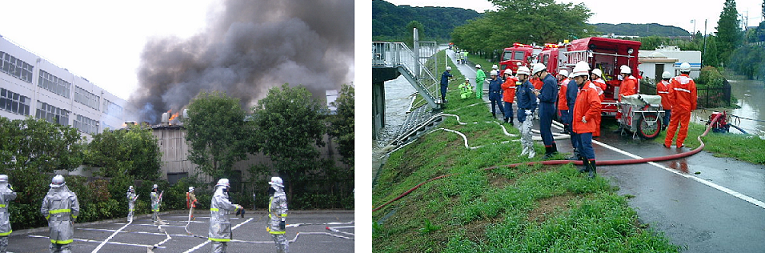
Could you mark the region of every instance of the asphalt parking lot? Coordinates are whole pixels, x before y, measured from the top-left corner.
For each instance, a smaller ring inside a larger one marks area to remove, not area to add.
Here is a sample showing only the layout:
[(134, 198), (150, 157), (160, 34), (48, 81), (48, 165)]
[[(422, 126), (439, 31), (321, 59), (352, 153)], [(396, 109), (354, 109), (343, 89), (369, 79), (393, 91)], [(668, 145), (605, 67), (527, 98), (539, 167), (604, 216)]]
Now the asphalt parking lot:
[[(101, 222), (75, 224), (74, 241), (71, 245), (72, 252), (93, 252), (98, 248), (98, 252), (210, 252), (211, 245), (207, 238), (208, 229), (209, 211), (198, 209), (196, 221), (187, 222), (187, 212), (172, 212), (159, 216), (170, 224), (159, 227), (152, 224), (150, 215), (137, 216), (129, 226), (124, 219)], [(290, 241), (289, 252), (341, 253), (354, 251), (354, 233), (355, 227), (353, 211), (290, 211), (287, 221), (287, 237)], [(266, 229), (267, 212), (247, 212), (244, 218), (231, 216), (233, 240), (228, 243), (228, 252), (275, 252), (274, 242)], [(49, 252), (48, 229), (32, 229), (16, 231), (9, 237), (8, 252)]]

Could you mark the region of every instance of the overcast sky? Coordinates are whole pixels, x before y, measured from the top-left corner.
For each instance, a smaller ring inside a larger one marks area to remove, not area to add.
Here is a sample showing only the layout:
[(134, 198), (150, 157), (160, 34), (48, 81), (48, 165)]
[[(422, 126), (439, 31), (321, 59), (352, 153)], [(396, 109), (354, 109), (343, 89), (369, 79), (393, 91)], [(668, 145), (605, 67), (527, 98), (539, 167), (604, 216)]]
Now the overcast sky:
[(121, 98), (128, 99), (130, 94), (137, 88), (136, 70), (139, 64), (140, 56), (148, 38), (174, 36), (181, 38), (191, 37), (205, 28), (208, 10), (216, 0), (199, 0), (191, 1), (173, 0), (151, 1), (146, 0), (124, 1), (36, 1), (2, 1), (2, 22), (0, 22), (0, 35), (55, 64), (85, 78)]
[[(584, 3), (594, 14), (588, 22), (593, 23), (658, 23), (664, 25), (673, 25), (691, 31), (695, 28), (691, 20), (696, 19), (695, 30), (704, 32), (704, 19), (708, 19), (708, 32), (714, 31), (725, 1), (725, 0), (644, 0), (630, 2), (626, 1), (600, 0), (584, 0), (564, 1), (556, 0), (556, 2), (565, 2)], [(473, 0), (469, 1), (457, 0), (385, 0), (397, 5), (455, 7), (473, 9), (481, 13), (488, 9), (494, 9), (493, 5), (487, 0)], [(762, 18), (761, 7), (763, 0), (736, 0), (737, 8), (740, 14), (749, 16), (749, 26), (758, 25)]]

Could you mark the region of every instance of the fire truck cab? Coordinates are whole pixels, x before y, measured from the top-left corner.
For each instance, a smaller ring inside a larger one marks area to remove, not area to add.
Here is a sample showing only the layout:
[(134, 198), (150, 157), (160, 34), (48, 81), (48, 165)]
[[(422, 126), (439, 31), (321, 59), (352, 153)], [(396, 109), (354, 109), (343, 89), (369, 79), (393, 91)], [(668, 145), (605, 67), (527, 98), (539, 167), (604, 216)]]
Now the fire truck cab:
[(517, 72), (519, 66), (525, 66), (529, 67), (535, 60), (538, 54), (542, 51), (542, 47), (536, 47), (531, 45), (527, 45), (519, 43), (514, 43), (512, 47), (505, 48), (503, 52), (499, 70), (503, 71), (508, 68), (512, 70), (513, 74)]

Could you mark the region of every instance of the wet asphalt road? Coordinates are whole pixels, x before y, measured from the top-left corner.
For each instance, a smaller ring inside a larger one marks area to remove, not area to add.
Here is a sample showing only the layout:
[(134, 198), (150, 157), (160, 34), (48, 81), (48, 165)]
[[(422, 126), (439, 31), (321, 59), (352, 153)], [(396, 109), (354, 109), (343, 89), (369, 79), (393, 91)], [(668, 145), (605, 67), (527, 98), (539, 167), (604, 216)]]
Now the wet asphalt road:
[[(352, 211), (296, 211), (290, 213), (288, 218), (287, 239), (294, 240), (289, 247), (290, 252), (315, 252), (319, 253), (354, 252), (354, 215)], [(233, 232), (233, 241), (228, 243), (228, 252), (275, 252), (275, 247), (270, 235), (265, 229), (267, 215), (263, 212), (248, 213), (242, 218), (231, 218), (232, 227), (239, 225)], [(105, 244), (98, 252), (147, 252), (147, 247), (161, 242), (167, 239), (167, 235), (151, 224), (151, 217), (144, 215), (137, 219)], [(162, 226), (171, 238), (159, 247), (152, 252), (210, 252), (211, 246), (206, 238), (200, 238), (187, 234), (185, 229), (187, 217), (177, 211), (176, 213), (163, 215), (160, 217), (170, 223), (166, 226)], [(76, 224), (74, 235), (75, 241), (71, 244), (73, 252), (92, 252), (103, 241), (126, 224), (124, 220), (95, 224)], [(37, 232), (27, 233), (15, 230), (9, 239), (9, 252), (48, 252), (49, 243), (47, 230)], [(189, 226), (189, 231), (193, 234), (207, 237), (208, 228), (209, 211), (205, 212), (201, 210), (196, 212), (198, 216)], [(328, 226), (340, 232), (326, 230)], [(351, 224), (325, 224), (328, 223), (350, 223)]]
[[(609, 178), (613, 184), (619, 187), (619, 194), (630, 196), (629, 205), (637, 211), (640, 221), (656, 231), (665, 234), (673, 244), (684, 246), (684, 252), (765, 252), (765, 208), (751, 203), (735, 196), (739, 194), (753, 199), (761, 203), (765, 201), (765, 166), (741, 162), (734, 159), (714, 157), (709, 153), (703, 151), (695, 155), (686, 158), (652, 164), (644, 164), (609, 166), (598, 166), (599, 175)], [(644, 158), (674, 154), (691, 150), (685, 147), (681, 150), (664, 148), (661, 144), (656, 144), (649, 141), (634, 140), (631, 136), (621, 136), (615, 133), (610, 133), (604, 125), (599, 141), (618, 149)], [(594, 148), (597, 160), (617, 160), (635, 158), (594, 143)], [(475, 77), (475, 69), (467, 65), (457, 65), (460, 71), (472, 81)], [(572, 152), (570, 140), (556, 140), (560, 152)], [(533, 127), (538, 129), (539, 125), (537, 120)], [(562, 130), (553, 128), (553, 132), (558, 133)], [(604, 124), (608, 124), (609, 119), (604, 119)], [(704, 184), (698, 181), (705, 181), (712, 184)]]

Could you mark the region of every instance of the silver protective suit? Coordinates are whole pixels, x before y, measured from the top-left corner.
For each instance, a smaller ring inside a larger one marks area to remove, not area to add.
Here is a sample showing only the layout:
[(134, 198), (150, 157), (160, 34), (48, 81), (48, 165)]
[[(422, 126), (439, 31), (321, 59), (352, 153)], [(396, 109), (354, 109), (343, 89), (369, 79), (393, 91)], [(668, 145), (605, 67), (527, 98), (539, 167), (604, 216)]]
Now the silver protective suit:
[(153, 190), (150, 194), (151, 199), (152, 217), (153, 222), (157, 222), (162, 219), (158, 219), (158, 213), (160, 209), (160, 202), (159, 193)]
[(286, 195), (282, 188), (277, 186), (272, 186), (275, 190), (274, 194), (271, 196), (269, 206), (269, 225), (266, 230), (271, 234), (276, 246), (278, 253), (284, 253), (288, 252), (289, 243), (286, 238), (286, 231), (280, 228), (280, 224), (282, 220), (286, 220), (288, 209)]
[(135, 202), (137, 198), (137, 196), (134, 192), (128, 191), (126, 195), (128, 195), (126, 197), (128, 201), (129, 207), (129, 212), (127, 218), (128, 222), (132, 222), (133, 218), (134, 211), (135, 207)]
[(532, 122), (531, 115), (527, 115), (526, 120), (522, 122), (520, 129), (521, 135), (521, 141), (523, 149), (521, 155), (528, 155), (528, 158), (531, 158), (535, 156), (535, 151), (533, 146), (532, 133)]
[(17, 193), (10, 188), (6, 182), (2, 182), (0, 185), (0, 253), (5, 253), (8, 246), (8, 237), (12, 232), (11, 225), (9, 219), (9, 215), (10, 215), (8, 210), (10, 201), (16, 199)]
[(229, 199), (228, 193), (223, 191), (227, 187), (222, 186), (218, 186), (215, 191), (211, 201), (210, 212), (211, 212), (208, 235), (209, 238), (212, 242), (212, 252), (215, 253), (226, 252), (227, 242), (230, 242), (232, 236), (231, 231), (231, 223), (228, 215), (230, 211), (235, 211), (238, 207), (238, 205), (231, 203)]
[(50, 232), (49, 236), (51, 243), (50, 252), (71, 252), (69, 245), (73, 240), (73, 223), (79, 213), (79, 203), (76, 194), (71, 192), (66, 185), (55, 188), (51, 188), (43, 200), (41, 208), (41, 213), (48, 221)]

